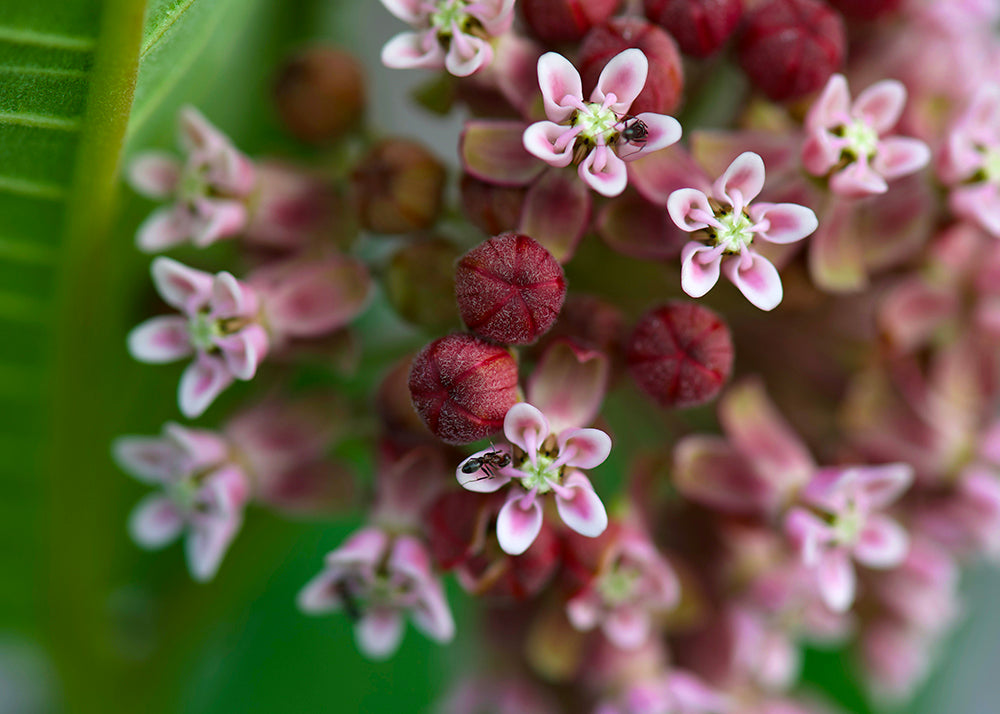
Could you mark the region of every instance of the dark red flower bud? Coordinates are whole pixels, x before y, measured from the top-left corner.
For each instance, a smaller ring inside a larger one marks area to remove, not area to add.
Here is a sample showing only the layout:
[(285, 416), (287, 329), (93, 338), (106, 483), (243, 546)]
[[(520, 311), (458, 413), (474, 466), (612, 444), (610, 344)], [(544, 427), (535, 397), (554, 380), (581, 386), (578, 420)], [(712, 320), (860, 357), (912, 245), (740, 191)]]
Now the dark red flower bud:
[(864, 20), (871, 20), (897, 11), (902, 4), (902, 0), (828, 0), (831, 4), (845, 16), (849, 18)]
[(785, 100), (799, 97), (820, 89), (834, 72), (841, 67), (845, 56), (846, 36), (843, 20), (837, 12), (821, 0), (766, 0), (747, 13), (738, 41), (739, 63), (755, 87), (773, 100)]
[(441, 210), (446, 172), (444, 167), (436, 157), (419, 143), (405, 139), (387, 139), (375, 145), (359, 162), (352, 175), (352, 191), (360, 222), (366, 228), (377, 233), (396, 234), (429, 228), (436, 222)]
[(470, 222), (489, 236), (511, 230), (519, 225), (527, 188), (500, 186), (481, 181), (465, 173), (460, 182), (461, 200), (463, 212)]
[(426, 426), (441, 440), (453, 444), (468, 443), (490, 436), (501, 428), (507, 411), (517, 402), (518, 375), (516, 362), (510, 353), (502, 347), (489, 343), (467, 334), (453, 334), (435, 340), (418, 353), (412, 363), (408, 385), (414, 407)]
[(294, 56), (280, 68), (273, 87), (273, 93), (279, 116), (289, 132), (302, 141), (320, 143), (335, 139), (358, 123), (364, 109), (366, 92), (361, 64), (350, 53), (331, 47), (314, 47)]
[(580, 47), (578, 66), (581, 71), (585, 95), (595, 86), (603, 68), (613, 57), (628, 48), (638, 48), (646, 55), (649, 65), (646, 85), (629, 110), (632, 115), (647, 112), (670, 114), (679, 106), (683, 90), (683, 73), (680, 55), (673, 38), (661, 28), (641, 18), (625, 17), (614, 19), (590, 31), (584, 39)]
[(522, 0), (518, 3), (529, 28), (538, 38), (547, 43), (554, 44), (579, 41), (592, 27), (606, 21), (616, 9), (620, 0)]
[(705, 57), (714, 53), (726, 42), (733, 33), (742, 15), (742, 0), (643, 0), (645, 16), (669, 31), (684, 53), (697, 57)]
[(640, 388), (664, 408), (681, 408), (701, 405), (714, 398), (731, 375), (733, 360), (733, 346), (729, 328), (721, 318), (711, 310), (689, 302), (674, 302), (651, 310), (642, 317), (630, 337), (626, 349), (626, 359), (630, 373)]
[(454, 266), (459, 250), (450, 242), (442, 238), (430, 237), (415, 240), (405, 245), (393, 255), (385, 275), (384, 284), (388, 299), (398, 314), (408, 322), (439, 333), (457, 325), (454, 309)]
[(557, 318), (566, 295), (566, 283), (562, 267), (546, 249), (530, 237), (514, 233), (505, 233), (487, 240), (464, 255), (456, 267), (456, 297), (462, 319), (470, 329), (481, 336), (504, 344), (526, 344), (532, 342), (549, 329)]

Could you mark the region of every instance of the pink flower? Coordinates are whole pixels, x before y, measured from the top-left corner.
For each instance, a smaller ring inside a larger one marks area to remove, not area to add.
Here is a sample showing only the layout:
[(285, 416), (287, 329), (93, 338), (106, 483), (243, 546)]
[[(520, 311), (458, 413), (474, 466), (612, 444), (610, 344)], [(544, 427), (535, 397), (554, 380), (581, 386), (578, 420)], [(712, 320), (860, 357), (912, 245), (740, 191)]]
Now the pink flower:
[(607, 196), (617, 196), (625, 190), (628, 180), (625, 162), (673, 144), (681, 137), (681, 125), (671, 116), (645, 112), (633, 117), (628, 114), (629, 108), (646, 83), (648, 62), (642, 51), (632, 48), (622, 52), (610, 60), (603, 70), (588, 103), (583, 100), (582, 82), (579, 73), (565, 57), (553, 52), (546, 53), (538, 60), (538, 75), (547, 121), (536, 122), (525, 129), (522, 142), (528, 152), (554, 167), (565, 167), (576, 163), (581, 179), (597, 192)]
[(699, 232), (707, 242), (691, 241), (682, 248), (681, 286), (692, 297), (702, 297), (717, 283), (721, 269), (753, 305), (763, 310), (772, 310), (781, 302), (783, 295), (781, 280), (774, 265), (751, 246), (756, 237), (777, 244), (788, 244), (803, 239), (817, 228), (818, 222), (814, 212), (807, 207), (790, 203), (750, 203), (760, 192), (764, 185), (765, 167), (760, 155), (747, 151), (736, 158), (721, 177), (712, 186), (711, 197), (696, 188), (682, 188), (671, 193), (667, 202), (668, 213), (677, 226), (688, 232)]
[(185, 428), (173, 423), (164, 425), (162, 437), (120, 437), (113, 446), (114, 457), (121, 468), (141, 481), (162, 487), (163, 492), (144, 498), (133, 511), (129, 520), (129, 530), (134, 540), (142, 547), (154, 549), (166, 546), (187, 530), (185, 547), (188, 567), (195, 580), (206, 581), (214, 576), (227, 549), (241, 526), (243, 508), (249, 496), (249, 486), (245, 474), (230, 458), (228, 444), (213, 432)]
[(835, 612), (845, 612), (855, 600), (856, 580), (852, 559), (871, 568), (890, 569), (902, 564), (909, 550), (909, 535), (896, 521), (880, 512), (896, 500), (911, 484), (913, 477), (912, 468), (902, 463), (873, 467), (852, 467), (820, 470), (802, 492), (801, 499), (809, 508), (799, 506), (791, 509), (786, 518), (786, 530), (800, 552), (803, 563), (814, 572), (822, 599)]
[(476, 73), (488, 66), (494, 57), (490, 39), (503, 34), (509, 30), (513, 20), (514, 0), (382, 0), (382, 4), (396, 17), (414, 27), (415, 31), (399, 33), (382, 48), (381, 59), (390, 68), (444, 68), (453, 75), (463, 77)]
[(831, 77), (819, 98), (809, 111), (806, 120), (807, 139), (803, 147), (802, 158), (806, 170), (813, 175), (824, 176), (831, 172), (830, 187), (834, 193), (853, 198), (884, 193), (888, 190), (887, 181), (911, 174), (925, 167), (930, 159), (930, 151), (925, 143), (917, 139), (885, 135), (898, 123), (906, 101), (906, 87), (896, 80), (883, 80), (869, 87), (851, 104), (847, 80), (842, 74), (836, 74)]
[(148, 252), (159, 252), (188, 241), (202, 248), (221, 238), (233, 237), (246, 227), (248, 219), (246, 200), (254, 189), (256, 180), (255, 170), (249, 159), (235, 148), (228, 138), (206, 120), (195, 108), (189, 106), (182, 109), (179, 116), (180, 144), (187, 156), (183, 162), (164, 152), (147, 152), (135, 157), (129, 168), (129, 181), (136, 191), (152, 199), (174, 199), (174, 204), (156, 210), (139, 228), (136, 238), (139, 249)]
[(159, 257), (152, 262), (152, 276), (157, 290), (165, 301), (182, 312), (183, 316), (158, 316), (140, 324), (128, 335), (128, 348), (134, 359), (149, 363), (168, 363), (193, 355), (195, 359), (182, 375), (178, 395), (179, 405), (183, 414), (191, 419), (201, 415), (218, 395), (236, 379), (251, 380), (259, 363), (267, 353), (269, 344), (268, 334), (258, 320), (259, 303), (256, 291), (237, 280), (229, 272), (220, 272), (214, 276), (185, 266), (169, 258)]
[(453, 639), (455, 627), (440, 581), (433, 575), (429, 553), (420, 541), (409, 535), (393, 536), (375, 527), (366, 527), (355, 533), (341, 546), (327, 555), (325, 569), (304, 587), (298, 597), (298, 607), (307, 614), (321, 614), (342, 610), (353, 620), (357, 646), (370, 659), (388, 658), (398, 649), (403, 635), (403, 615), (408, 614), (415, 627), (433, 640), (443, 643)]
[(951, 128), (947, 141), (938, 163), (939, 176), (952, 188), (948, 204), (956, 214), (976, 223), (995, 237), (1000, 237), (1000, 84), (989, 83), (982, 86), (973, 98), (969, 107)]
[[(607, 511), (582, 470), (600, 466), (610, 453), (611, 439), (604, 431), (590, 428), (567, 428), (556, 434), (551, 433), (549, 421), (540, 410), (528, 403), (522, 401), (509, 409), (504, 420), (504, 434), (516, 449), (503, 445), (486, 449), (470, 456), (455, 471), (460, 484), (467, 490), (486, 493), (495, 492), (514, 479), (520, 480), (519, 487), (511, 488), (497, 519), (497, 536), (501, 549), (512, 555), (520, 555), (533, 543), (542, 527), (543, 513), (540, 497), (550, 492), (554, 494), (558, 513), (565, 524), (574, 531), (588, 537), (595, 537), (604, 532), (608, 523)], [(506, 466), (485, 468), (467, 472), (470, 462), (494, 451), (512, 457)]]
[(594, 710), (594, 714), (721, 714), (732, 710), (732, 702), (691, 673), (683, 670), (676, 669), (661, 677), (647, 679), (634, 683), (615, 699), (602, 701)]

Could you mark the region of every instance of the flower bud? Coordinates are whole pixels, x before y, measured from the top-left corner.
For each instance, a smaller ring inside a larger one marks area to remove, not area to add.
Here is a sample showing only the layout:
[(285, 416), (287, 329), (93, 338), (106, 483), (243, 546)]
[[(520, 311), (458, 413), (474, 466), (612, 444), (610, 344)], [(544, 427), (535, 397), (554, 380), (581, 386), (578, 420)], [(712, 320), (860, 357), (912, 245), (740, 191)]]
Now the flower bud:
[(771, 99), (778, 101), (796, 98), (822, 88), (831, 75), (842, 65), (845, 55), (846, 39), (843, 21), (837, 12), (821, 0), (766, 0), (747, 13), (738, 41), (738, 54), (740, 65), (755, 87)]
[(705, 57), (714, 53), (727, 41), (734, 31), (742, 15), (742, 0), (644, 0), (644, 11), (647, 18), (665, 28), (673, 37), (684, 53), (697, 57)]
[(485, 233), (491, 235), (510, 230), (519, 225), (522, 209), (527, 191), (525, 187), (498, 186), (477, 179), (468, 174), (464, 174), (460, 182), (461, 201), (463, 212), (468, 220)]
[(528, 27), (538, 38), (547, 43), (554, 44), (579, 41), (595, 25), (605, 22), (616, 9), (620, 0), (522, 0), (519, 4)]
[(490, 436), (502, 427), (505, 414), (517, 401), (518, 374), (515, 359), (503, 348), (486, 342), (468, 334), (453, 334), (438, 339), (426, 346), (413, 360), (409, 378), (409, 388), (414, 407), (426, 426), (439, 438), (448, 443), (467, 443)]
[(398, 314), (407, 321), (439, 333), (455, 325), (454, 300), (454, 264), (459, 252), (450, 242), (441, 238), (417, 239), (403, 246), (391, 259), (384, 283), (388, 299)]
[(680, 55), (673, 38), (661, 28), (641, 18), (624, 17), (614, 19), (590, 31), (581, 44), (578, 63), (581, 71), (585, 93), (595, 86), (602, 70), (611, 58), (628, 48), (638, 48), (645, 54), (649, 64), (648, 74), (645, 86), (631, 106), (630, 113), (634, 115), (646, 112), (669, 114), (680, 105), (683, 89), (683, 73)]
[(299, 140), (312, 143), (323, 143), (336, 139), (357, 123), (364, 109), (366, 93), (361, 65), (350, 53), (331, 47), (312, 47), (291, 58), (280, 68), (273, 85), (273, 94), (279, 115), (286, 129)]
[(651, 310), (640, 319), (628, 341), (626, 348), (626, 359), (630, 373), (640, 388), (664, 408), (682, 408), (700, 405), (713, 399), (731, 375), (733, 360), (733, 344), (728, 326), (715, 312), (694, 303), (674, 302)]
[(485, 241), (462, 257), (456, 268), (456, 295), (461, 317), (470, 330), (485, 338), (507, 344), (524, 344), (532, 342), (549, 329), (557, 318), (566, 295), (566, 284), (562, 267), (546, 249), (528, 236), (514, 233), (505, 233)]
[(397, 234), (429, 228), (436, 222), (441, 210), (446, 171), (436, 157), (420, 144), (406, 139), (387, 139), (375, 145), (359, 162), (352, 175), (352, 188), (359, 219), (363, 227), (376, 233)]

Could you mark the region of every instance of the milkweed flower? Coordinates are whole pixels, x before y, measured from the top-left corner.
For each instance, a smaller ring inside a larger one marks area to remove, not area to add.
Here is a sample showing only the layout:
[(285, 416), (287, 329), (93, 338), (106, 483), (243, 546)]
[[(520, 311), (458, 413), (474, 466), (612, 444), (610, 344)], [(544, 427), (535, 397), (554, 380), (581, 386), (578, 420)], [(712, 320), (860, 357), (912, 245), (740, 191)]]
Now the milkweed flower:
[(626, 162), (671, 145), (681, 138), (681, 126), (674, 117), (645, 111), (634, 117), (628, 116), (628, 110), (645, 85), (648, 71), (648, 60), (641, 50), (632, 48), (619, 53), (605, 66), (588, 101), (584, 102), (581, 76), (569, 60), (555, 52), (549, 52), (539, 58), (537, 70), (547, 121), (536, 122), (525, 129), (522, 142), (528, 152), (552, 166), (563, 167), (576, 163), (580, 178), (595, 191), (606, 196), (617, 196), (625, 190), (628, 180)]
[(433, 574), (429, 555), (422, 541), (408, 535), (392, 535), (376, 527), (365, 527), (354, 534), (341, 546), (327, 555), (325, 569), (309, 582), (298, 595), (298, 607), (307, 614), (322, 614), (343, 610), (354, 622), (355, 637), (359, 649), (370, 659), (388, 658), (397, 650), (403, 637), (404, 615), (408, 615), (415, 627), (430, 638), (441, 643), (450, 641), (454, 637), (455, 625), (439, 579)]
[[(515, 479), (518, 483), (509, 490), (507, 498), (498, 515), (497, 536), (501, 549), (512, 555), (520, 555), (534, 542), (543, 525), (542, 496), (553, 492), (557, 510), (563, 522), (572, 530), (585, 536), (596, 537), (607, 529), (608, 517), (604, 504), (581, 469), (593, 468), (604, 462), (611, 450), (611, 439), (604, 431), (591, 428), (566, 428), (556, 434), (551, 432), (549, 421), (541, 411), (529, 403), (521, 402), (511, 407), (504, 418), (504, 434), (514, 448), (503, 445), (473, 454), (456, 469), (456, 476), (460, 484), (468, 490), (485, 493), (495, 492)], [(471, 459), (476, 459), (491, 451), (499, 451), (510, 456), (511, 460), (506, 466), (465, 471)]]
[(242, 469), (231, 459), (227, 442), (214, 432), (186, 428), (174, 423), (167, 423), (160, 437), (127, 436), (119, 438), (113, 446), (114, 457), (121, 468), (141, 481), (161, 488), (163, 492), (147, 496), (137, 505), (129, 518), (129, 530), (134, 540), (143, 547), (153, 549), (164, 547), (186, 532), (185, 551), (189, 570), (196, 580), (207, 581), (215, 575), (225, 553), (242, 524), (243, 508), (249, 497), (249, 483)]
[(801, 155), (807, 172), (817, 176), (830, 174), (829, 185), (834, 193), (851, 198), (885, 193), (888, 189), (887, 181), (911, 174), (925, 167), (930, 161), (930, 149), (919, 139), (886, 135), (897, 123), (903, 111), (907, 95), (905, 86), (897, 80), (882, 80), (865, 89), (852, 103), (846, 78), (838, 73), (831, 77), (819, 98), (809, 111), (806, 120), (807, 138)]
[(783, 288), (776, 267), (752, 246), (756, 238), (778, 244), (794, 243), (811, 234), (819, 224), (812, 209), (793, 203), (750, 203), (764, 187), (765, 169), (763, 159), (756, 153), (746, 152), (737, 157), (712, 187), (710, 196), (695, 188), (684, 188), (671, 192), (666, 205), (671, 219), (682, 230), (697, 233), (703, 240), (688, 242), (681, 251), (681, 286), (690, 297), (702, 297), (717, 283), (721, 269), (753, 305), (763, 310), (773, 310), (783, 299)]
[(387, 10), (401, 20), (413, 26), (415, 30), (398, 34), (383, 47), (381, 57), (383, 64), (392, 68), (444, 68), (453, 75), (463, 77), (476, 73), (491, 64), (494, 54), (490, 39), (508, 32), (513, 21), (514, 0), (381, 0)]

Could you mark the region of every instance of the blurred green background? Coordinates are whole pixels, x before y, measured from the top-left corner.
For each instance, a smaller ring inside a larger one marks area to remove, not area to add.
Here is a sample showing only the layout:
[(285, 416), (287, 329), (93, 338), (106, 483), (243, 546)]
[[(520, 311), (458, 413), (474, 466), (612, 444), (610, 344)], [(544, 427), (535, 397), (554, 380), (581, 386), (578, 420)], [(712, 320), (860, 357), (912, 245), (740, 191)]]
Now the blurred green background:
[[(129, 361), (124, 348), (125, 333), (151, 312), (148, 259), (133, 248), (133, 233), (151, 205), (123, 188), (117, 175), (120, 160), (140, 148), (172, 146), (175, 110), (184, 103), (195, 103), (251, 155), (301, 152), (279, 129), (267, 92), (278, 60), (309, 41), (327, 41), (354, 49), (368, 66), (372, 92), (370, 120), (377, 129), (418, 134), (454, 164), (457, 121), (433, 119), (412, 108), (407, 92), (420, 73), (389, 72), (377, 65), (378, 50), (401, 26), (374, 0), (152, 0), (148, 3), (126, 0), (3, 0), (0, 4), (0, 543), (0, 712), (128, 712), (425, 711), (456, 671), (476, 657), (474, 608), (449, 584), (461, 634), (452, 648), (438, 649), (410, 631), (400, 653), (388, 663), (368, 664), (356, 654), (346, 618), (304, 618), (294, 607), (295, 593), (319, 568), (322, 556), (362, 521), (360, 513), (333, 524), (293, 522), (253, 509), (215, 581), (199, 586), (188, 578), (178, 546), (158, 554), (143, 553), (128, 540), (126, 515), (145, 490), (110, 463), (109, 443), (119, 433), (156, 434), (165, 418), (177, 418), (174, 395), (180, 367), (150, 368)], [(990, 675), (1000, 643), (1000, 577), (984, 568), (969, 577), (970, 611), (937, 671), (908, 712), (995, 713)], [(850, 661), (838, 653), (809, 653), (806, 677), (850, 711), (868, 711), (850, 671)]]

